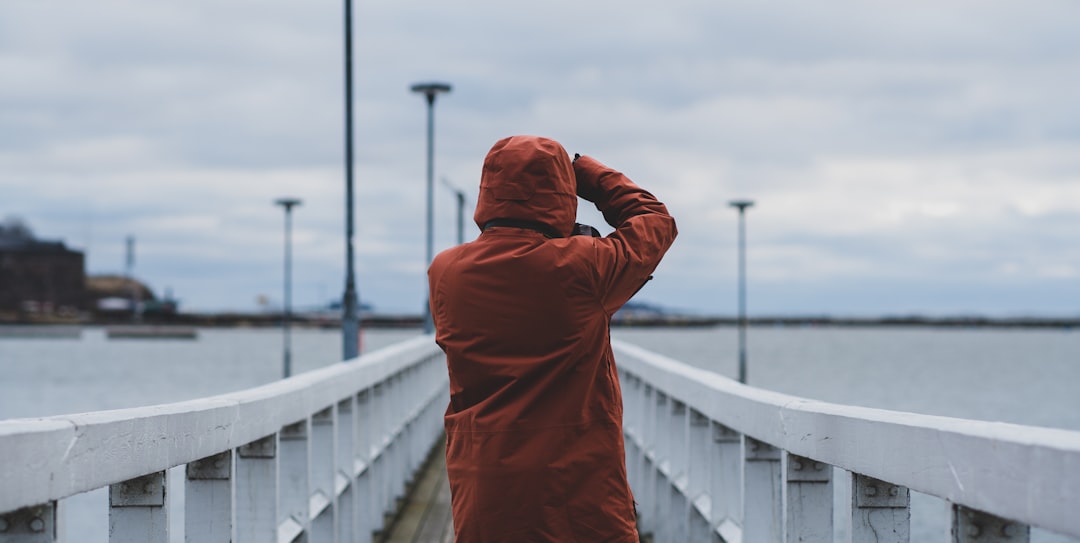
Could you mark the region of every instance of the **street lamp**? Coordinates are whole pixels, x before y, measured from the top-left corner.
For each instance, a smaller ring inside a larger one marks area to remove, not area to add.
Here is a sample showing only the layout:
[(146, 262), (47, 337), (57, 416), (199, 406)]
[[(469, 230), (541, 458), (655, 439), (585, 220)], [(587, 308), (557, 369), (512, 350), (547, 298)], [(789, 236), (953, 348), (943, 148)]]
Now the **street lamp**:
[[(447, 93), (451, 92), (451, 86), (445, 83), (430, 82), (426, 83), (418, 83), (411, 86), (411, 91), (422, 94), (426, 97), (427, 105), (427, 153), (426, 200), (426, 265), (430, 265), (434, 257), (433, 240), (433, 162), (434, 142), (433, 138), (434, 126), (434, 105), (436, 96), (441, 93)], [(424, 303), (424, 333), (431, 333), (435, 330), (430, 312), (429, 304)]]
[(291, 374), (291, 336), (290, 332), (291, 310), (291, 262), (292, 258), (291, 241), (291, 222), (292, 208), (301, 204), (301, 200), (294, 198), (282, 198), (275, 200), (275, 204), (283, 207), (285, 212), (285, 233), (284, 282), (284, 301), (283, 334), (284, 343), (283, 348), (283, 377), (288, 378)]
[(464, 191), (451, 184), (448, 179), (443, 178), (443, 183), (455, 194), (457, 203), (457, 244), (460, 245), (464, 243), (464, 217), (465, 195)]
[(739, 277), (738, 282), (739, 296), (738, 301), (739, 321), (738, 325), (739, 333), (739, 356), (738, 379), (740, 383), (747, 383), (747, 359), (746, 336), (747, 323), (746, 310), (746, 287), (745, 278), (746, 274), (745, 251), (745, 210), (755, 204), (750, 200), (734, 200), (729, 202), (730, 206), (738, 209), (739, 214), (738, 233), (739, 239), (738, 243)]
[(353, 157), (352, 56), (352, 19), (351, 0), (344, 0), (344, 68), (345, 146), (344, 161), (346, 184), (346, 280), (342, 303), (342, 320), (343, 361), (355, 359), (359, 354), (359, 303), (355, 285), (353, 236), (354, 232)]

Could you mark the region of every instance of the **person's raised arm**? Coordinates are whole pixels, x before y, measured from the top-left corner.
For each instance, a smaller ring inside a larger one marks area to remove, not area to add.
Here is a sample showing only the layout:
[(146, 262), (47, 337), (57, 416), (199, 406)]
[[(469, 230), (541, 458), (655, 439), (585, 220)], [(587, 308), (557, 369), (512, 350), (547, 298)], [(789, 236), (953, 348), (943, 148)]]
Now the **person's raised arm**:
[(587, 156), (577, 156), (574, 161), (578, 195), (594, 204), (615, 231), (596, 242), (598, 271), (602, 289), (602, 303), (609, 314), (614, 313), (644, 285), (677, 235), (676, 225), (665, 205), (624, 175)]

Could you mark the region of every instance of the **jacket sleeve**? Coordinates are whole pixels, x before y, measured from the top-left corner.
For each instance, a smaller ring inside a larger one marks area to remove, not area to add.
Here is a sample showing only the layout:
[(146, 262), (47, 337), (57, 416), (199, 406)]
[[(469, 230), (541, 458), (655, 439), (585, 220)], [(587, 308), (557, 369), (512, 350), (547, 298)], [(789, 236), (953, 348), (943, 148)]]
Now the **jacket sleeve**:
[(643, 286), (677, 236), (676, 224), (665, 205), (657, 200), (652, 194), (638, 186), (624, 175), (587, 156), (580, 156), (574, 163), (578, 195), (594, 204), (615, 231), (607, 236), (594, 242), (601, 302), (609, 315), (613, 314)]

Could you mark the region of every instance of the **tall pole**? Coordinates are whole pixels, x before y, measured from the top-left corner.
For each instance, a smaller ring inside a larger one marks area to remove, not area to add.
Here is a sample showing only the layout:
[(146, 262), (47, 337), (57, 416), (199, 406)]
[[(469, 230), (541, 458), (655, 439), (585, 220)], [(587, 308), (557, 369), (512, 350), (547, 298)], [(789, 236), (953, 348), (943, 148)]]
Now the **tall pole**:
[(345, 21), (344, 40), (344, 65), (345, 139), (346, 215), (346, 278), (342, 304), (342, 324), (343, 360), (350, 360), (359, 356), (359, 330), (358, 297), (355, 286), (353, 237), (354, 229), (353, 158), (352, 56), (352, 17), (351, 0), (344, 0), (344, 17)]
[(459, 189), (452, 185), (448, 179), (444, 177), (442, 182), (455, 194), (457, 203), (457, 244), (460, 245), (464, 243), (464, 217), (465, 195), (464, 191)]
[(738, 264), (739, 268), (738, 291), (738, 332), (738, 359), (739, 363), (738, 370), (738, 382), (747, 384), (747, 352), (746, 337), (747, 327), (746, 304), (746, 273), (745, 250), (745, 209), (752, 206), (755, 202), (747, 200), (737, 200), (729, 202), (730, 206), (737, 208), (739, 213), (738, 228)]
[[(435, 98), (439, 93), (450, 92), (451, 87), (448, 83), (415, 83), (410, 90), (425, 95), (427, 104), (427, 148), (426, 193), (426, 265), (430, 265), (433, 260), (434, 254), (433, 240), (434, 236), (433, 215), (434, 132), (434, 110)], [(429, 305), (424, 303), (424, 332), (429, 334), (435, 331)]]
[(126, 270), (127, 278), (130, 290), (131, 300), (132, 321), (139, 324), (140, 318), (140, 313), (139, 308), (141, 295), (138, 283), (136, 281), (133, 273), (135, 253), (135, 237), (129, 235), (126, 240)]
[(465, 197), (463, 192), (459, 190), (460, 191), (456, 191), (457, 203), (457, 244), (460, 245), (464, 243), (464, 215)]
[(284, 267), (284, 309), (282, 326), (283, 330), (283, 377), (288, 378), (291, 374), (291, 298), (292, 268), (291, 264), (292, 258), (292, 223), (291, 216), (293, 207), (300, 205), (301, 201), (295, 198), (283, 198), (275, 200), (275, 204), (283, 207), (285, 212), (285, 244)]

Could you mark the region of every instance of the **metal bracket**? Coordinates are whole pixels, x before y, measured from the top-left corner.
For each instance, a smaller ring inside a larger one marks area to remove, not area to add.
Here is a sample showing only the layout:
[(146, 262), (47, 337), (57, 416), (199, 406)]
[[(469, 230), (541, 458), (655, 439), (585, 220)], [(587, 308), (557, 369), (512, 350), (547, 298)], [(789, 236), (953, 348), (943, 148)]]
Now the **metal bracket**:
[(333, 407), (328, 407), (316, 413), (312, 417), (312, 424), (319, 424), (321, 425), (332, 424), (333, 420)]
[(686, 404), (675, 399), (672, 403), (672, 414), (675, 416), (681, 416), (685, 415), (686, 411)]
[(910, 503), (910, 496), (908, 488), (883, 481), (859, 474), (853, 474), (853, 490), (856, 506), (862, 508), (907, 508)]
[(787, 460), (786, 478), (788, 482), (829, 482), (832, 478), (832, 469), (830, 465), (808, 458), (788, 453)]
[(302, 440), (308, 438), (307, 420), (301, 421), (284, 426), (281, 430), (280, 435), (280, 440)]
[(738, 432), (721, 424), (715, 423), (713, 425), (713, 441), (718, 443), (725, 442), (739, 442), (741, 434)]
[(232, 455), (230, 450), (218, 454), (197, 460), (186, 465), (186, 477), (190, 480), (228, 480), (231, 476)]
[(165, 471), (160, 471), (118, 483), (109, 486), (110, 507), (164, 507), (165, 501), (166, 483), (165, 479), (166, 475)]
[(51, 542), (56, 540), (56, 505), (54, 501), (47, 504), (23, 508), (0, 515), (0, 539), (32, 542), (41, 541), (47, 541)]
[(276, 435), (273, 434), (241, 446), (238, 449), (238, 455), (242, 458), (274, 458), (276, 454)]
[(954, 504), (953, 508), (952, 541), (976, 543), (1025, 543), (1030, 541), (1030, 526), (1020, 524), (980, 511)]
[(745, 459), (748, 461), (779, 461), (781, 457), (781, 449), (773, 446), (765, 442), (757, 440), (746, 435), (745, 448)]
[(709, 422), (710, 422), (708, 417), (693, 408), (691, 411), (690, 424), (693, 427), (699, 427), (708, 426)]

